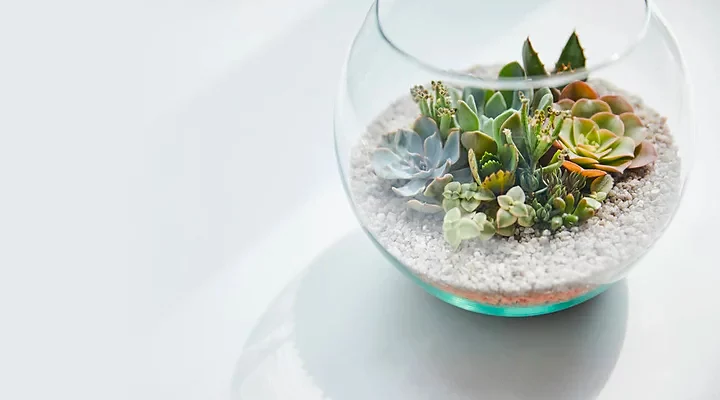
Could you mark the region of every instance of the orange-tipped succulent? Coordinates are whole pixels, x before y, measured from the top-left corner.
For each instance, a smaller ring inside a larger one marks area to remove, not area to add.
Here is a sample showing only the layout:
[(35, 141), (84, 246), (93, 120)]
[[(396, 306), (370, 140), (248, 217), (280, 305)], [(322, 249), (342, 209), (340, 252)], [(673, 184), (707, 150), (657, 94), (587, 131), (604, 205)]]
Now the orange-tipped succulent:
[(600, 97), (590, 85), (579, 80), (566, 86), (561, 93), (559, 101), (554, 106), (559, 109), (570, 111), (572, 117), (565, 120), (560, 135), (554, 146), (567, 151), (567, 158), (563, 164), (566, 169), (580, 173), (587, 177), (595, 177), (611, 173), (623, 174), (626, 169), (640, 168), (657, 160), (657, 153), (652, 143), (646, 139), (648, 131), (627, 100), (620, 96), (610, 95)]

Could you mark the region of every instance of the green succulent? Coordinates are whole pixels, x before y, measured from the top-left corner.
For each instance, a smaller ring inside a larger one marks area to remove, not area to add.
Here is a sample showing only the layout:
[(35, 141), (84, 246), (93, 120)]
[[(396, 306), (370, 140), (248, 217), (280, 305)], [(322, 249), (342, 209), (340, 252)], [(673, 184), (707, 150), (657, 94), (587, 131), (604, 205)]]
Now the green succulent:
[(567, 227), (577, 224), (579, 222), (583, 222), (593, 217), (598, 209), (601, 207), (601, 203), (595, 199), (590, 197), (583, 197), (576, 205), (574, 202), (574, 196), (571, 194), (567, 195), (565, 200), (566, 206), (565, 214), (563, 216), (563, 221)]
[(572, 227), (593, 217), (601, 206), (601, 202), (591, 197), (583, 197), (576, 204), (576, 198), (571, 192), (564, 197), (553, 197), (550, 202), (543, 205), (536, 200), (532, 203), (532, 208), (536, 211), (537, 221), (548, 224), (551, 230), (556, 230), (563, 226), (568, 227)]
[[(495, 92), (488, 100), (487, 104), (477, 102), (475, 95), (483, 96), (482, 90), (465, 88), (463, 98), (457, 102), (456, 121), (461, 133), (461, 143), (467, 150), (472, 149), (478, 156), (487, 153), (495, 154), (498, 148), (498, 144), (502, 143), (500, 126), (515, 112), (505, 105), (503, 95), (499, 92)], [(487, 115), (483, 112), (491, 112)]]
[(542, 174), (545, 188), (537, 193), (531, 204), (536, 213), (536, 221), (555, 230), (562, 226), (569, 226), (579, 221), (579, 217), (572, 216), (575, 210), (575, 199), (582, 197), (582, 191), (586, 185), (586, 178), (577, 173), (559, 169)]
[(546, 187), (546, 189), (539, 197), (551, 200), (555, 197), (563, 198), (568, 194), (572, 194), (578, 199), (581, 195), (581, 191), (587, 186), (587, 179), (579, 173), (569, 171), (561, 169), (557, 169), (543, 174), (543, 181)]
[[(520, 108), (520, 98), (517, 92), (510, 90), (495, 91), (493, 90), (470, 87), (465, 87), (462, 92), (461, 98), (480, 119), (480, 122), (484, 125), (503, 114), (505, 112), (512, 109), (516, 110)], [(525, 72), (520, 64), (515, 61), (504, 66), (500, 71), (498, 75), (499, 78), (526, 78)], [(530, 96), (533, 92), (525, 90), (526, 95)], [(486, 116), (485, 121), (481, 118)]]
[[(557, 89), (545, 88), (518, 91), (510, 90), (496, 91), (471, 87), (464, 87), (460, 98), (457, 102), (456, 117), (456, 126), (460, 127), (462, 134), (462, 143), (468, 149), (472, 148), (478, 154), (483, 154), (487, 151), (493, 153), (493, 138), (498, 145), (503, 142), (501, 127), (505, 120), (511, 116), (510, 110), (521, 110), (523, 96), (530, 101), (529, 112), (533, 113), (537, 110), (543, 110), (559, 97), (560, 93)], [(522, 47), (522, 65), (516, 61), (509, 63), (502, 67), (497, 77), (501, 79), (525, 78), (533, 76), (547, 76), (548, 73), (528, 37)], [(573, 32), (567, 42), (556, 65), (555, 74), (585, 67), (585, 56), (576, 33)], [(420, 86), (413, 89), (413, 95), (420, 104), (423, 115), (433, 115), (432, 104), (448, 107), (451, 101), (447, 87), (433, 84), (441, 87), (436, 91), (434, 104), (430, 93)], [(447, 123), (447, 130), (454, 126)], [(420, 101), (430, 98), (430, 102)], [(444, 96), (445, 100), (436, 100)], [(441, 126), (441, 133), (446, 131)], [(437, 124), (442, 123), (436, 119)]]
[(431, 81), (432, 92), (427, 90), (424, 86), (420, 85), (413, 86), (410, 91), (413, 99), (418, 105), (422, 115), (431, 119), (435, 124), (443, 140), (447, 138), (452, 129), (456, 127), (455, 118), (455, 110), (451, 96), (451, 90), (440, 81)]
[(595, 178), (591, 184), (590, 189), (591, 193), (590, 196), (600, 202), (604, 201), (607, 197), (614, 184), (613, 178), (609, 175), (605, 175), (600, 177)]
[(454, 249), (457, 249), (462, 241), (475, 238), (482, 240), (489, 240), (495, 233), (495, 227), (492, 221), (482, 212), (464, 213), (457, 207), (449, 210), (445, 215), (443, 223), (443, 233), (446, 240)]
[(501, 235), (506, 236), (511, 236), (514, 232), (514, 226), (516, 223), (521, 226), (528, 227), (532, 226), (535, 221), (535, 210), (529, 205), (525, 204), (526, 197), (524, 191), (519, 186), (515, 186), (507, 191), (507, 194), (496, 197), (499, 208), (496, 215), (496, 232)]
[(505, 106), (503, 92), (494, 92), (482, 109), (477, 103), (476, 95), (483, 96), (482, 92), (489, 93), (480, 89), (464, 88), (463, 99), (458, 100), (456, 114), (457, 125), (461, 132), (461, 142), (466, 149), (473, 149), (478, 155), (487, 152), (494, 153), (497, 147), (505, 142), (502, 131), (502, 126), (514, 113), (522, 108), (523, 99), (527, 99), (528, 105), (524, 112), (532, 114), (539, 110), (545, 110), (553, 104), (553, 95), (548, 87), (536, 90), (534, 95), (529, 91), (524, 92), (520, 91), (515, 94), (517, 101), (516, 108)]
[(600, 97), (590, 85), (579, 80), (566, 86), (555, 106), (558, 109), (569, 111), (573, 119), (566, 120), (561, 132), (558, 147), (566, 149), (569, 157), (564, 164), (565, 168), (582, 173), (585, 177), (596, 177), (611, 173), (621, 174), (627, 169), (640, 168), (653, 162), (657, 157), (657, 153), (652, 143), (646, 139), (648, 131), (638, 116), (634, 114), (633, 107), (622, 96), (612, 95)]
[[(528, 118), (529, 99), (521, 98), (522, 108), (505, 121), (501, 128), (504, 134), (504, 140), (502, 145), (510, 145), (518, 150), (518, 165), (516, 174), (519, 178), (520, 185), (526, 192), (534, 192), (540, 188), (541, 176), (543, 172), (561, 168), (562, 162), (555, 161), (544, 167), (538, 167), (539, 161), (550, 149), (560, 133), (565, 114), (557, 110), (551, 110), (552, 95), (548, 93), (541, 102), (545, 105), (545, 109), (535, 111), (532, 116)], [(559, 157), (558, 153), (555, 158)]]
[(451, 209), (459, 207), (466, 212), (471, 212), (476, 210), (483, 201), (491, 201), (495, 199), (495, 194), (490, 190), (480, 187), (474, 182), (470, 183), (450, 182), (444, 187), (442, 205), (443, 209), (447, 212)]
[[(586, 65), (586, 58), (578, 37), (574, 30), (566, 42), (560, 56), (555, 65), (554, 73), (558, 74), (584, 68)], [(538, 54), (534, 49), (528, 37), (523, 46), (522, 55), (523, 63), (527, 76), (547, 76), (549, 75), (540, 59)]]
[(446, 174), (443, 176), (436, 178), (428, 184), (422, 195), (408, 201), (408, 207), (414, 210), (425, 213), (435, 213), (443, 211), (447, 211), (452, 208), (461, 207), (464, 211), (469, 212), (473, 211), (478, 208), (481, 202), (487, 202), (495, 199), (495, 194), (491, 191), (480, 187), (470, 178), (459, 181), (454, 180), (453, 174)]
[[(429, 91), (422, 86), (414, 86), (410, 91), (422, 114), (413, 124), (412, 131), (394, 138), (394, 145), (374, 154), (374, 166), (379, 176), (401, 176), (416, 182), (407, 193), (409, 207), (422, 212), (444, 212), (443, 236), (454, 249), (464, 240), (475, 238), (488, 241), (493, 235), (512, 236), (516, 227), (545, 226), (553, 230), (574, 226), (593, 217), (613, 187), (613, 179), (603, 171), (602, 176), (596, 174), (587, 190), (587, 170), (594, 169), (596, 164), (619, 168), (616, 162), (636, 164), (635, 159), (647, 161), (649, 152), (644, 146), (646, 130), (628, 102), (619, 96), (599, 96), (590, 86), (580, 80), (561, 88), (544, 88), (520, 91), (502, 90), (497, 91), (466, 87), (461, 92), (434, 80)], [(548, 72), (528, 38), (523, 45), (522, 64), (515, 62), (505, 65), (499, 72), (499, 78), (524, 78), (571, 72), (585, 67), (585, 54), (574, 31), (567, 42), (553, 71)], [(458, 158), (452, 152), (457, 144), (462, 147)], [(416, 137), (425, 138), (422, 149)], [(405, 151), (411, 147), (419, 151)]]
[(468, 161), (471, 174), (476, 183), (481, 187), (497, 195), (505, 193), (515, 182), (515, 171), (517, 167), (518, 159), (518, 153), (516, 148), (512, 145), (506, 144), (499, 149), (497, 156), (486, 152), (478, 162), (475, 153), (472, 149), (468, 150)]

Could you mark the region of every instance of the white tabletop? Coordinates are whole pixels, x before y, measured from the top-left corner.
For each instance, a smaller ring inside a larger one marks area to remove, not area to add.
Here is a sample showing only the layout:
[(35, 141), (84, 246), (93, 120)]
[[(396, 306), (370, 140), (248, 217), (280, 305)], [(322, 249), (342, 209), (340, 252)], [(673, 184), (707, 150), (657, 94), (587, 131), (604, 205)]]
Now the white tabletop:
[(32, 1), (5, 3), (0, 14), (0, 266), (0, 399), (127, 399), (525, 399), (720, 399), (720, 302), (715, 295), (720, 278), (717, 228), (720, 215), (713, 207), (720, 193), (716, 171), (720, 141), (717, 128), (718, 19), (720, 7), (711, 1), (657, 0), (684, 49), (694, 86), (699, 133), (698, 159), (681, 208), (669, 230), (631, 276), (597, 299), (570, 310), (546, 317), (516, 320), (480, 316), (456, 309), (427, 295), (391, 267), (361, 233), (342, 192), (332, 149), (332, 108), (344, 55), (369, 6), (368, 0), (320, 0)]

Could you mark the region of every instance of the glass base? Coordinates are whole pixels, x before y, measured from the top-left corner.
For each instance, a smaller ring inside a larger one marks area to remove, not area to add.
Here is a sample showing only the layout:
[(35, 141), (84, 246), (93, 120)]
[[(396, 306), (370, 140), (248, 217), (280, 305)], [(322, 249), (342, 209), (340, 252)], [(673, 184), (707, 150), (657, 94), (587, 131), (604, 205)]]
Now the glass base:
[(525, 306), (495, 305), (473, 301), (453, 294), (438, 288), (420, 279), (414, 275), (382, 246), (375, 239), (365, 228), (362, 228), (375, 246), (395, 267), (430, 294), (454, 306), (473, 312), (487, 315), (507, 317), (528, 317), (548, 314), (567, 309), (591, 299), (607, 290), (612, 284), (601, 285), (589, 291), (568, 300), (560, 302)]
[(566, 301), (555, 303), (526, 306), (498, 306), (480, 303), (460, 297), (454, 295), (436, 288), (414, 277), (413, 280), (429, 293), (445, 302), (466, 310), (487, 315), (507, 317), (526, 317), (542, 315), (557, 312), (575, 306), (593, 298), (608, 289), (610, 285), (604, 285), (596, 288), (584, 294)]

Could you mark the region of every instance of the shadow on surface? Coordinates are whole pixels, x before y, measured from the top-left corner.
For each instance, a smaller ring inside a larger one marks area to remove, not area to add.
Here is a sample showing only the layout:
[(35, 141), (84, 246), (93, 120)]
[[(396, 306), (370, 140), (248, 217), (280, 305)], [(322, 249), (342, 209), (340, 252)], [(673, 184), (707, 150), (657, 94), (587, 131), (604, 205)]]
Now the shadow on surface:
[[(278, 326), (286, 328), (283, 340), (292, 343), (298, 367), (310, 377), (309, 382), (331, 400), (404, 399), (593, 399), (599, 394), (615, 365), (625, 336), (628, 300), (628, 291), (625, 282), (619, 283), (597, 298), (574, 308), (552, 315), (523, 319), (511, 319), (478, 315), (455, 308), (427, 294), (392, 268), (361, 232), (357, 231), (339, 241), (314, 261), (299, 281), (289, 287), (270, 309), (248, 341), (248, 345), (270, 338), (269, 332), (279, 333)], [(242, 386), (247, 370), (246, 366), (235, 371), (235, 387)]]

